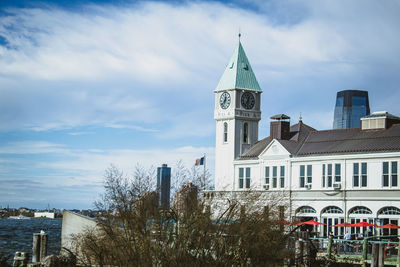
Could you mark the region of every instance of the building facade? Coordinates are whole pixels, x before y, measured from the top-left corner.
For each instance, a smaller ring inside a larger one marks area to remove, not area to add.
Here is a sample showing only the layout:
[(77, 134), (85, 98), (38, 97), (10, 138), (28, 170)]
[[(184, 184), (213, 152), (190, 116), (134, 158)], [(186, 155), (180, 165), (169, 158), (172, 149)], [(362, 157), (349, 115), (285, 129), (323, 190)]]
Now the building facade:
[(360, 121), (361, 118), (370, 115), (370, 111), (368, 93), (367, 91), (355, 90), (345, 90), (337, 93), (336, 103), (335, 107), (334, 116), (333, 129), (358, 128), (361, 126)]
[[(312, 219), (328, 224), (320, 229), (322, 236), (326, 236), (331, 229), (337, 234), (343, 234), (344, 228), (331, 228), (329, 226), (344, 222), (354, 223), (364, 221), (380, 224), (392, 223), (400, 225), (400, 191), (398, 170), (400, 163), (400, 118), (383, 111), (362, 118), (359, 128), (341, 129), (318, 131), (301, 121), (291, 125), (289, 116), (279, 114), (271, 117), (270, 136), (258, 141), (258, 122), (260, 118), (260, 89), (240, 42), (215, 91), (216, 151), (215, 191), (204, 192), (203, 196), (215, 202), (227, 200), (235, 193), (250, 191), (258, 191), (265, 195), (271, 195), (277, 192), (283, 192), (289, 197), (285, 214), (293, 220), (303, 221)], [(254, 103), (247, 106), (249, 98), (254, 99)], [(350, 228), (354, 231), (366, 231), (366, 229)]]
[(168, 164), (162, 164), (162, 167), (158, 167), (157, 170), (157, 193), (159, 197), (159, 206), (163, 208), (164, 209), (168, 209), (170, 206), (170, 195), (171, 175), (171, 168), (166, 165)]

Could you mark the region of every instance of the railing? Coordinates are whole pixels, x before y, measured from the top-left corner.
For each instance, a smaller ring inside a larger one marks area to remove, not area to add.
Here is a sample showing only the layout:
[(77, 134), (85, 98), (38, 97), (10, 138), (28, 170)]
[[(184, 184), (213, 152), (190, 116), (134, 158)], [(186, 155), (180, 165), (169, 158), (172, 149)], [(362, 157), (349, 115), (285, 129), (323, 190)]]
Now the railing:
[(400, 264), (400, 255), (399, 251), (400, 241), (399, 243), (400, 235), (388, 235), (386, 236), (376, 236), (366, 237), (362, 239), (351, 240), (329, 237), (331, 238), (310, 238), (310, 240), (319, 253), (326, 255), (327, 258), (337, 257), (336, 258), (344, 257), (358, 259), (362, 262), (372, 261), (378, 258), (383, 261), (390, 261), (394, 263)]

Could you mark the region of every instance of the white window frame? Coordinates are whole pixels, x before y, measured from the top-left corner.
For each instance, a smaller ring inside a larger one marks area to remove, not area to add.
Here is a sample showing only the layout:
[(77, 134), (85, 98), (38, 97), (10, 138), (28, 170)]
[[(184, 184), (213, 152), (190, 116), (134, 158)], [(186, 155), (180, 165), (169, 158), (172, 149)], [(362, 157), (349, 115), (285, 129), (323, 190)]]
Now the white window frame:
[[(398, 188), (399, 186), (399, 179), (398, 172), (399, 162), (397, 161), (384, 161), (383, 163), (382, 161), (382, 188)], [(383, 167), (385, 163), (388, 164), (388, 169), (387, 167), (388, 172), (386, 173), (383, 172), (384, 171), (384, 167)], [(388, 180), (388, 184), (386, 187), (384, 184), (385, 174), (386, 175)], [(393, 165), (396, 164), (396, 172), (393, 172)], [(396, 180), (396, 185), (393, 185), (393, 182), (395, 178)]]

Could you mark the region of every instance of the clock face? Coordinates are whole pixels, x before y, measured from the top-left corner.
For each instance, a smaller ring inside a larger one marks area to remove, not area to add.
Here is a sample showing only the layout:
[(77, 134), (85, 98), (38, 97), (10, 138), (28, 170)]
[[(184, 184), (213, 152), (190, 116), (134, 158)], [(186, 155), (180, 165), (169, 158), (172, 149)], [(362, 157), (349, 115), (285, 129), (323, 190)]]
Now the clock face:
[(224, 92), (220, 97), (220, 104), (221, 108), (226, 109), (229, 107), (231, 101), (230, 94), (228, 92)]
[(253, 108), (255, 103), (255, 99), (253, 94), (249, 92), (246, 92), (242, 94), (241, 101), (241, 105), (246, 109), (251, 109)]

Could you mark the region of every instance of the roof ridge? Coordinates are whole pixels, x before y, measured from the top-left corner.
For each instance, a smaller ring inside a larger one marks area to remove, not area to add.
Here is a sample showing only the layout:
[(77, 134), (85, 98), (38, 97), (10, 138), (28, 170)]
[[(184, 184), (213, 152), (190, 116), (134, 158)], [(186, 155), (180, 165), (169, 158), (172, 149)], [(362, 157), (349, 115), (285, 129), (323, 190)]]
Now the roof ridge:
[(339, 139), (331, 140), (315, 141), (311, 141), (308, 143), (321, 143), (326, 142), (339, 141), (343, 141), (350, 140), (348, 141), (359, 140), (364, 140), (379, 139), (390, 138), (393, 136), (376, 136), (374, 137), (357, 138), (351, 138)]
[[(356, 131), (357, 129), (361, 131), (361, 128), (344, 128), (340, 129), (330, 129), (320, 130), (316, 130), (314, 131), (321, 132), (327, 132), (332, 131), (330, 132), (336, 131), (334, 132), (339, 131)], [(377, 130), (379, 129), (374, 129)]]

